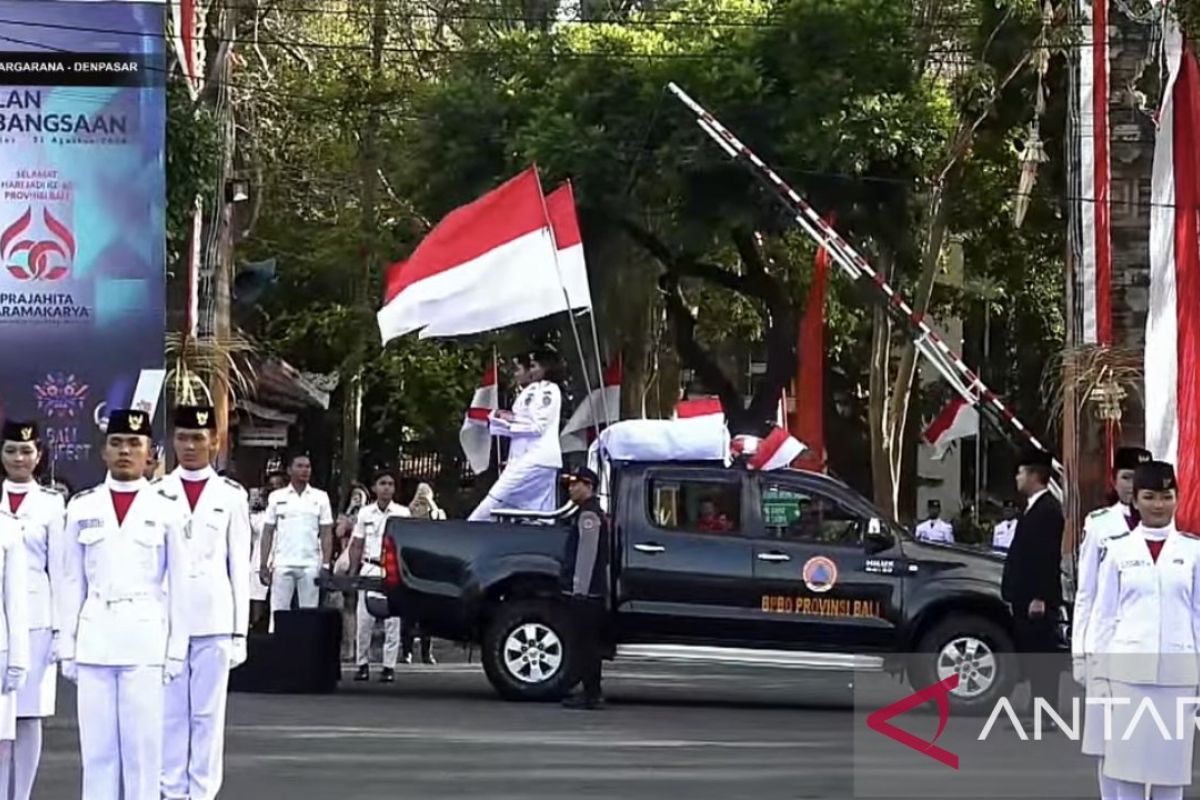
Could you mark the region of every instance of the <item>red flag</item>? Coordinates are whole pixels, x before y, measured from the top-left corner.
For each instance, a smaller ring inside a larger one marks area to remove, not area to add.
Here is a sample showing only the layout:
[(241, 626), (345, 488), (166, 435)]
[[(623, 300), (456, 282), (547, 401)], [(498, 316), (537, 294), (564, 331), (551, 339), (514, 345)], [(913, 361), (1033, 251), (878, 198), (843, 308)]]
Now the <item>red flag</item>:
[[(824, 349), (823, 336), (825, 321), (825, 305), (830, 259), (827, 249), (821, 246), (815, 257), (813, 278), (799, 330), (798, 361), (794, 392), (796, 407), (791, 426), (791, 434), (808, 447), (794, 463), (798, 468), (824, 472), (826, 465), (826, 453), (824, 435)], [(832, 214), (827, 220), (830, 225), (835, 224)]]

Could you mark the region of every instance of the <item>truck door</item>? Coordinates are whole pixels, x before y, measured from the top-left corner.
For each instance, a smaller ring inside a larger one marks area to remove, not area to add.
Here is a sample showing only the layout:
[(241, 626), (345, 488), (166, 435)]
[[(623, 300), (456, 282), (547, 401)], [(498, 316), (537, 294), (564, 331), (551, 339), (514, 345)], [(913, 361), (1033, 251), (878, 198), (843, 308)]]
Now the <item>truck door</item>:
[(899, 544), (885, 526), (867, 538), (872, 516), (820, 486), (820, 482), (795, 475), (762, 474), (750, 478), (758, 491), (755, 506), (760, 518), (754, 522), (752, 554), (754, 575), (759, 598), (756, 631), (763, 638), (782, 646), (859, 652), (893, 648), (897, 643), (897, 631), (901, 618), (903, 562)]
[(691, 640), (712, 644), (741, 641), (757, 610), (751, 556), (751, 542), (743, 535), (748, 521), (745, 474), (735, 471), (676, 468), (651, 469), (623, 495), (625, 505), (619, 535), (623, 552), (623, 562), (617, 587), (617, 601), (623, 640), (634, 642), (684, 642)]

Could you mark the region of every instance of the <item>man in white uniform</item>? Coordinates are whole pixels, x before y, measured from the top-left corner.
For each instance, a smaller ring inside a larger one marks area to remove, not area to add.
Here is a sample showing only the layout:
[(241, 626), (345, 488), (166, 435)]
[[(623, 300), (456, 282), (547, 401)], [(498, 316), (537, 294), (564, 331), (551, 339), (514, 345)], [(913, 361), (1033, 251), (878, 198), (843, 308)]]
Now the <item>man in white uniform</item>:
[(1006, 552), (1010, 549), (1017, 524), (1018, 509), (1015, 503), (1011, 501), (1006, 501), (1003, 510), (1003, 520), (994, 526), (992, 546), (994, 550)]
[(229, 670), (245, 661), (249, 618), (250, 566), (247, 556), (251, 547), (247, 493), (239, 483), (217, 476), (210, 463), (218, 447), (215, 410), (210, 407), (182, 406), (175, 411), (174, 451), (179, 465), (171, 474), (157, 481), (165, 492), (178, 498), (180, 511), (189, 519), (185, 530), (189, 559), (187, 577), (189, 650), (183, 674), (166, 687), (162, 787), (162, 800), (210, 800), (217, 796), (223, 779), (224, 728)]
[(512, 411), (495, 411), (490, 420), (492, 435), (508, 437), (511, 441), (507, 465), (484, 499), (468, 518), (472, 521), (490, 521), (495, 509), (516, 509), (534, 511), (553, 511), (557, 505), (557, 475), (562, 466), (560, 434), (561, 418), (561, 393), (558, 385), (548, 378), (558, 365), (557, 356), (548, 349), (532, 354), (526, 374), (523, 367), (518, 367), (518, 383), (529, 380), (518, 396)]
[[(359, 510), (351, 536), (350, 551), (350, 573), (381, 576), (382, 545), (388, 519), (392, 517), (410, 517), (408, 509), (393, 502), (397, 481), (392, 473), (383, 471), (376, 475), (372, 488), (376, 499)], [(369, 664), (370, 648), (377, 620), (367, 611), (365, 591), (358, 593), (356, 615), (356, 662), (359, 668), (354, 680), (363, 681), (369, 680)], [(385, 636), (381, 682), (394, 682), (401, 644), (401, 619), (392, 616), (383, 622)]]
[(950, 523), (940, 518), (941, 510), (940, 500), (933, 499), (928, 501), (928, 519), (917, 526), (915, 536), (920, 541), (935, 543), (955, 543), (952, 525)]
[[(1085, 519), (1076, 572), (1076, 588), (1072, 618), (1072, 670), (1075, 680), (1086, 687), (1088, 697), (1110, 696), (1108, 681), (1096, 674), (1094, 662), (1097, 655), (1096, 638), (1099, 626), (1093, 617), (1101, 555), (1111, 537), (1129, 533), (1138, 526), (1138, 514), (1132, 507), (1134, 491), (1134, 477), (1138, 466), (1152, 461), (1150, 452), (1140, 447), (1121, 447), (1115, 454), (1112, 478), (1116, 502), (1093, 511)], [(1086, 709), (1081, 749), (1084, 754), (1096, 757), (1102, 798), (1115, 797), (1117, 786), (1104, 775), (1104, 715), (1102, 707), (1094, 706)]]
[(318, 606), (320, 594), (317, 582), (322, 570), (329, 571), (332, 551), (333, 516), (328, 494), (310, 485), (312, 463), (307, 455), (295, 455), (288, 465), (289, 486), (270, 494), (262, 537), (260, 578), (271, 586), (270, 605), (271, 614), (270, 631), (274, 631), (275, 611), (290, 609), (293, 597), (298, 597), (298, 608), (314, 608)]
[(159, 800), (163, 745), (163, 684), (182, 675), (188, 652), (188, 556), (179, 498), (147, 482), (143, 475), (151, 453), (151, 422), (145, 411), (116, 410), (110, 414), (103, 454), (109, 472), (105, 483), (76, 495), (67, 507), (61, 666), (63, 676), (77, 682), (78, 722), (83, 771), (82, 800)]

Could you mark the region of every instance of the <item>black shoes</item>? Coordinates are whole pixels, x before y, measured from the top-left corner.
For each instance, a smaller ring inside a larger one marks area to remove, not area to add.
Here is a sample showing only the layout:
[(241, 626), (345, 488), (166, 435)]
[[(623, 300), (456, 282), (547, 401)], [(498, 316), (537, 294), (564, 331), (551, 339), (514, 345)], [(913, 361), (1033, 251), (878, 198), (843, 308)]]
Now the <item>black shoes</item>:
[(605, 704), (603, 697), (599, 695), (592, 696), (582, 693), (567, 697), (562, 702), (562, 707), (573, 710), (597, 710), (603, 708)]
[(355, 675), (354, 680), (357, 682), (369, 681), (369, 666), (364, 664), (359, 666)]
[(395, 683), (395, 669), (384, 667), (380, 676), (380, 681), (384, 683)]

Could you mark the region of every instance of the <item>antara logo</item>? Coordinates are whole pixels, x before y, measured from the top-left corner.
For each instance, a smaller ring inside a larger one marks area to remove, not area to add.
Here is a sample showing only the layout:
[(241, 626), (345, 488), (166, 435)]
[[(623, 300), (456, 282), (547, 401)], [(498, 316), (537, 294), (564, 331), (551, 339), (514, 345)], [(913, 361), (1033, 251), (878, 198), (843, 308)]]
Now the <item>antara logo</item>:
[[(954, 674), (940, 682), (927, 687), (869, 715), (867, 719), (868, 727), (955, 770), (959, 769), (959, 756), (940, 747), (936, 743), (946, 727), (949, 716), (949, 694), (959, 685), (959, 674)], [(937, 704), (939, 719), (938, 727), (932, 739), (927, 741), (920, 738), (891, 724), (888, 720), (919, 707), (932, 700)]]
[(11, 276), (22, 281), (58, 281), (69, 274), (76, 252), (76, 242), (70, 230), (47, 209), (42, 209), (42, 219), (45, 229), (44, 238), (29, 235), (35, 217), (30, 206), (20, 217), (0, 234), (0, 258)]

